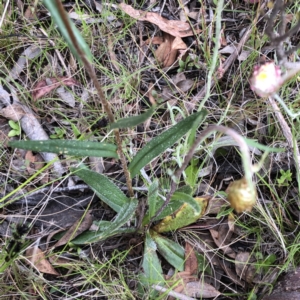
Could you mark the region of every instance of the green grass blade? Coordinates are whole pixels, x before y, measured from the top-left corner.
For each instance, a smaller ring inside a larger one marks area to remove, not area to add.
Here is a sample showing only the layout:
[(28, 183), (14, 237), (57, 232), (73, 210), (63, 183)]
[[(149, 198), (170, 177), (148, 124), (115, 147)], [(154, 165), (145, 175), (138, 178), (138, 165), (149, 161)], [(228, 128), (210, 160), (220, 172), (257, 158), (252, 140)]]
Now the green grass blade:
[[(73, 43), (64, 23), (63, 17), (60, 14), (60, 12), (54, 0), (43, 0), (44, 5), (46, 6), (50, 13), (52, 18), (66, 41), (71, 51), (76, 58), (80, 61), (81, 61), (81, 59), (76, 48)], [(81, 34), (74, 24), (69, 18), (67, 15), (67, 20), (71, 27), (74, 35), (80, 48), (91, 62), (93, 61), (93, 56), (90, 50), (90, 48), (81, 35)]]
[(120, 212), (122, 208), (132, 200), (126, 197), (124, 193), (112, 182), (105, 176), (95, 172), (85, 169), (75, 169), (76, 175), (80, 177), (84, 182), (90, 186), (100, 199), (108, 205), (117, 212)]
[(111, 129), (120, 128), (124, 128), (133, 127), (138, 125), (144, 122), (149, 118), (150, 118), (155, 111), (156, 107), (152, 107), (145, 112), (139, 115), (121, 119), (111, 124), (110, 127)]
[[(207, 113), (204, 109), (201, 111), (191, 115), (158, 136), (154, 138), (139, 151), (133, 159), (129, 165), (129, 170), (134, 177), (144, 166), (152, 161), (156, 157), (162, 153), (171, 146), (184, 135), (186, 134), (193, 125), (196, 120), (199, 122), (204, 119)], [(200, 115), (202, 118), (200, 119)]]
[(275, 152), (283, 152), (287, 150), (284, 148), (277, 148), (271, 147), (264, 145), (261, 144), (254, 140), (246, 138), (244, 138), (248, 146), (250, 146), (264, 151)]
[(109, 157), (118, 158), (117, 151), (117, 147), (112, 144), (96, 142), (83, 141), (71, 140), (41, 140), (39, 141), (13, 141), (9, 142), (9, 146), (22, 149), (31, 150), (38, 152), (42, 152), (62, 154), (77, 156), (102, 157)]

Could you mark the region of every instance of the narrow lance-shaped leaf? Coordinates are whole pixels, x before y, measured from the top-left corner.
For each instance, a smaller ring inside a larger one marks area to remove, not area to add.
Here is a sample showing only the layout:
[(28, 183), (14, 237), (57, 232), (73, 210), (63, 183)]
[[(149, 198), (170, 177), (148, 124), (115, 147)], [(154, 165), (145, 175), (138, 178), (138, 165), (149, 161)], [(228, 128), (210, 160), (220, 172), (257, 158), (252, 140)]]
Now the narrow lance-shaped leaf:
[(154, 138), (139, 151), (128, 166), (132, 176), (135, 176), (144, 166), (152, 161), (156, 157), (162, 153), (171, 146), (185, 134), (186, 134), (193, 124), (195, 120), (201, 121), (199, 117), (202, 115), (202, 120), (204, 119), (207, 113), (206, 110), (203, 110), (190, 116), (181, 121), (180, 122), (158, 136)]
[(77, 244), (85, 244), (89, 243), (98, 242), (116, 234), (119, 232), (120, 227), (127, 223), (129, 221), (130, 221), (136, 210), (138, 202), (136, 199), (131, 199), (131, 201), (130, 202), (125, 204), (121, 209), (113, 222), (110, 222), (110, 225), (103, 231), (98, 232), (93, 232), (89, 231), (82, 234), (72, 241), (72, 243)]
[(184, 269), (185, 256), (183, 247), (182, 247), (177, 243), (169, 239), (158, 234), (154, 231), (150, 231), (151, 236), (156, 243), (159, 253), (174, 267), (179, 271), (183, 271)]
[(103, 157), (109, 157), (118, 158), (117, 151), (117, 147), (113, 144), (97, 142), (82, 141), (72, 140), (41, 140), (39, 141), (13, 141), (9, 142), (9, 146), (22, 149), (31, 150), (38, 152), (42, 152), (62, 154), (78, 156)]
[(122, 207), (131, 201), (130, 199), (126, 197), (124, 193), (112, 182), (105, 176), (95, 172), (89, 170), (83, 169), (75, 169), (76, 175), (80, 177), (84, 182), (90, 186), (100, 199), (108, 205), (114, 210), (118, 213), (122, 208)]
[(111, 129), (120, 128), (126, 128), (136, 126), (144, 122), (149, 118), (151, 117), (154, 112), (156, 108), (154, 107), (152, 107), (145, 112), (139, 115), (121, 119), (111, 124), (110, 127)]
[(152, 238), (151, 237), (149, 233), (146, 233), (146, 237), (144, 249), (144, 253), (142, 266), (143, 268), (145, 277), (141, 276), (141, 280), (143, 284), (147, 284), (151, 286), (154, 284), (158, 284), (164, 282), (163, 273), (161, 265), (156, 252), (157, 248), (156, 244)]
[(154, 216), (156, 212), (156, 208), (158, 193), (158, 189), (159, 183), (157, 177), (149, 187), (148, 194), (148, 207), (149, 205), (148, 211), (149, 219), (150, 219)]
[[(58, 27), (62, 35), (66, 41), (69, 47), (73, 54), (77, 59), (81, 61), (81, 59), (75, 46), (74, 45), (68, 32), (66, 26), (64, 22), (64, 18), (62, 17), (58, 7), (55, 0), (43, 0), (43, 2), (51, 14), (51, 16)], [(68, 15), (66, 21), (70, 24), (73, 33), (80, 48), (90, 61), (91, 63), (93, 59), (93, 56), (91, 52), (89, 47), (81, 35), (81, 34), (74, 24), (69, 18)]]
[[(174, 213), (183, 205), (185, 196), (184, 196), (180, 199), (183, 201), (178, 200), (180, 194), (186, 194), (186, 195), (191, 197), (192, 189), (188, 186), (184, 186), (180, 188), (172, 195), (170, 203), (166, 206), (164, 210), (153, 220), (155, 221), (160, 220)], [(153, 212), (150, 218), (150, 210), (152, 213), (152, 210), (151, 206), (154, 206), (155, 210), (155, 214), (164, 203), (164, 200), (159, 197), (156, 197), (156, 204), (152, 203), (153, 199), (152, 198), (151, 203), (149, 198), (148, 197), (149, 209), (143, 220), (143, 226), (147, 225), (154, 214), (153, 215)], [(149, 195), (150, 193), (150, 187), (149, 189)]]
[(172, 196), (172, 201), (177, 201), (183, 204), (186, 203), (190, 205), (194, 210), (195, 215), (196, 214), (199, 214), (201, 210), (201, 208), (199, 204), (196, 199), (192, 197), (192, 196), (185, 193), (179, 192), (175, 192)]

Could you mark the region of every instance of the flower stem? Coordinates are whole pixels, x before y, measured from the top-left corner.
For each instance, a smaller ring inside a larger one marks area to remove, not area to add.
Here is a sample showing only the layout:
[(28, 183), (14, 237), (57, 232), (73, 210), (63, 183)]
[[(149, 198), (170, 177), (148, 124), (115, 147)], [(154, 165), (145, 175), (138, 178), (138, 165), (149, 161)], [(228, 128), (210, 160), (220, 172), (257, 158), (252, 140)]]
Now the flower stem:
[[(101, 85), (97, 78), (95, 70), (92, 64), (88, 59), (83, 51), (79, 45), (70, 25), (67, 18), (68, 18), (63, 6), (62, 7), (61, 1), (57, 0), (56, 1), (57, 6), (59, 9), (60, 16), (63, 21), (71, 40), (81, 59), (85, 68), (93, 83), (96, 89), (100, 99), (102, 105), (108, 117), (110, 123), (114, 123), (114, 116), (112, 111), (110, 105), (105, 96)], [(128, 188), (128, 192), (130, 197), (134, 197), (134, 193), (133, 191), (131, 177), (129, 171), (127, 167), (127, 162), (124, 154), (122, 148), (122, 142), (119, 130), (118, 129), (114, 129), (115, 138), (117, 146), (118, 152), (121, 162), (123, 171), (125, 175), (126, 180), (126, 184)]]
[(155, 219), (164, 209), (169, 203), (177, 187), (178, 182), (183, 172), (187, 167), (195, 152), (199, 144), (206, 138), (214, 132), (217, 131), (230, 136), (234, 139), (240, 148), (243, 167), (245, 175), (245, 179), (250, 190), (255, 198), (256, 193), (254, 184), (252, 180), (253, 175), (254, 171), (248, 146), (242, 136), (232, 129), (222, 126), (216, 125), (212, 125), (202, 131), (186, 155), (181, 167), (178, 169), (176, 171), (172, 177), (172, 181), (169, 193), (166, 197), (166, 201), (158, 211), (151, 221)]

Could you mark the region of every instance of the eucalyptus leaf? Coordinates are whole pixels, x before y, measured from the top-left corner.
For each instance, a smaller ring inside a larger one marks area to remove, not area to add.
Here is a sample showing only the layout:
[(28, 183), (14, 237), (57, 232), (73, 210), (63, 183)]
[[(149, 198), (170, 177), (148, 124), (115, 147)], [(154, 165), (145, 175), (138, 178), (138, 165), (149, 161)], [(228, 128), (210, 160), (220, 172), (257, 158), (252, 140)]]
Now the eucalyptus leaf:
[(94, 232), (88, 231), (83, 233), (77, 237), (73, 240), (72, 239), (72, 243), (77, 244), (85, 244), (97, 242), (107, 239), (107, 238), (115, 235), (120, 233), (120, 227), (127, 223), (129, 221), (130, 221), (136, 210), (138, 202), (136, 199), (131, 199), (130, 202), (125, 204), (121, 209), (117, 215), (114, 221), (108, 226), (107, 222), (105, 228), (102, 232), (101, 227), (98, 231)]
[(169, 239), (158, 234), (154, 231), (153, 231), (149, 233), (151, 234), (151, 236), (156, 243), (158, 251), (171, 265), (177, 269), (177, 270), (182, 271), (184, 270), (185, 254), (183, 247), (181, 246), (177, 243)]
[(121, 119), (111, 124), (110, 127), (111, 129), (120, 128), (126, 128), (136, 126), (144, 122), (149, 118), (150, 118), (155, 111), (156, 107), (152, 107), (145, 112), (139, 115)]
[(87, 169), (78, 168), (74, 170), (79, 177), (88, 185), (89, 185), (99, 198), (117, 212), (120, 212), (122, 208), (132, 200), (126, 197), (124, 193), (111, 181), (105, 176)]
[(53, 153), (69, 155), (77, 156), (102, 157), (109, 157), (118, 158), (117, 151), (117, 147), (113, 144), (106, 143), (85, 141), (71, 140), (60, 140), (51, 140), (29, 141), (13, 141), (9, 142), (9, 146), (16, 148), (24, 149), (39, 152)]
[[(129, 170), (132, 176), (134, 176), (139, 173), (139, 172), (144, 166), (152, 161), (156, 157), (162, 153), (171, 146), (184, 135), (185, 135), (194, 124), (194, 121), (197, 120), (199, 122), (204, 119), (207, 113), (205, 109), (199, 112), (191, 115), (178, 123), (158, 136), (154, 138), (139, 151), (133, 159), (129, 165)], [(202, 118), (199, 117), (202, 116)]]
[(93, 60), (93, 56), (90, 50), (90, 48), (83, 38), (80, 32), (76, 27), (72, 21), (71, 21), (66, 12), (64, 12), (64, 16), (62, 16), (60, 11), (56, 3), (56, 1), (52, 0), (43, 0), (44, 5), (46, 6), (50, 13), (52, 18), (60, 31), (60, 32), (66, 41), (70, 49), (75, 57), (80, 61), (81, 61), (81, 57), (80, 57), (76, 48), (72, 41), (72, 40), (67, 30), (65, 23), (66, 21), (70, 25), (73, 33), (80, 48), (89, 60), (91, 63)]

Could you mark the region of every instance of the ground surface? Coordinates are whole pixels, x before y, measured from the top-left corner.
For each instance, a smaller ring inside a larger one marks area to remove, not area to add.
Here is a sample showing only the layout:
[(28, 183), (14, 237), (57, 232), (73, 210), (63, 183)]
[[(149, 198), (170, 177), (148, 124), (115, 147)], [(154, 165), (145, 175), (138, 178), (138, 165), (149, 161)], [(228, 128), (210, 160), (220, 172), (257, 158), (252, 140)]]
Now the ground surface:
[[(259, 97), (251, 90), (249, 82), (254, 66), (274, 61), (285, 71), (286, 62), (299, 62), (296, 46), (299, 42), (298, 25), (300, 2), (296, 0), (282, 8), (281, 2), (261, 1), (255, 5), (246, 1), (179, 1), (129, 1), (125, 3), (83, 1), (63, 1), (65, 9), (79, 30), (94, 56), (96, 74), (116, 120), (142, 114), (155, 106), (155, 110), (136, 125), (119, 129), (122, 152), (128, 165), (145, 145), (197, 111), (206, 110), (206, 116), (162, 150), (131, 178), (135, 200), (129, 203), (131, 185), (126, 184), (126, 171), (117, 157), (95, 157), (84, 152), (87, 144), (79, 147), (77, 156), (64, 153), (46, 155), (47, 151), (27, 150), (13, 147), (8, 143), (15, 140), (56, 140), (58, 146), (65, 140), (95, 141), (116, 144), (115, 131), (109, 127), (110, 120), (89, 73), (72, 53), (60, 33), (62, 27), (57, 26), (41, 1), (0, 1), (0, 93), (1, 191), (0, 299), (173, 299), (287, 299), (299, 299), (299, 276), (293, 271), (299, 264), (299, 190), (297, 150), (300, 124), (298, 117), (289, 115), (278, 103), (279, 114), (271, 99)], [(210, 125), (221, 125), (235, 130), (239, 135), (253, 140), (256, 144), (248, 142), (252, 165), (262, 161), (260, 170), (252, 177), (258, 194), (253, 209), (241, 214), (232, 213), (225, 191), (230, 183), (245, 175), (240, 149), (232, 137), (216, 132), (211, 134), (197, 147), (182, 176), (176, 181), (172, 175), (182, 164), (194, 140)], [(171, 199), (170, 221), (176, 220), (176, 227), (163, 232), (157, 220), (150, 225), (149, 221), (167, 197), (175, 181), (177, 194)], [(297, 112), (299, 108), (299, 78), (295, 75), (277, 91), (290, 110)], [(194, 205), (192, 214), (182, 213), (179, 195)], [(276, 37), (281, 34), (283, 22), (284, 39), (277, 41)], [(80, 165), (86, 169), (80, 173), (73, 170)], [(181, 124), (170, 136), (179, 134)], [(181, 213), (184, 221), (178, 225)]]

